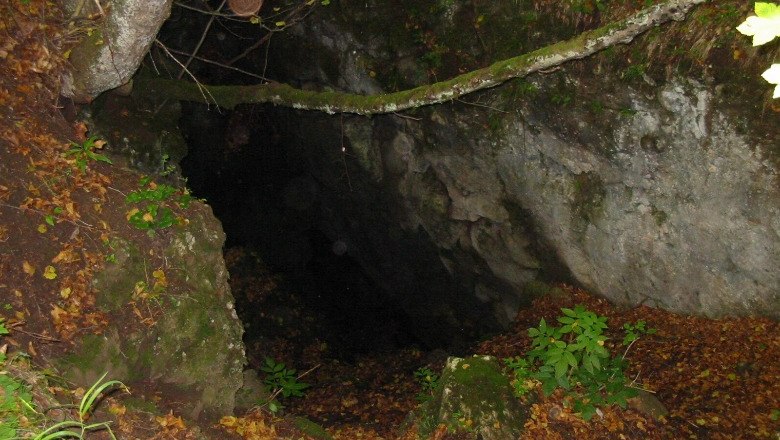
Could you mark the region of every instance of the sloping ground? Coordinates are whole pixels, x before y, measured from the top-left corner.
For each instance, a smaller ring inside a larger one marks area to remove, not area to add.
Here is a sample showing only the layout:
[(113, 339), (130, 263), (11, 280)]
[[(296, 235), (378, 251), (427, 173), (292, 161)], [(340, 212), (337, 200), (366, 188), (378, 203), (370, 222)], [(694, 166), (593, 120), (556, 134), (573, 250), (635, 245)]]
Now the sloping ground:
[[(622, 324), (644, 320), (656, 333), (643, 336), (627, 350), (628, 374), (640, 387), (653, 392), (669, 411), (668, 416), (655, 420), (634, 409), (602, 408), (603, 413), (586, 422), (566, 407), (560, 393), (545, 398), (539, 390), (523, 439), (775, 439), (780, 429), (780, 323), (767, 318), (711, 319), (677, 315), (648, 307), (622, 309), (578, 289), (561, 285), (556, 294), (537, 299), (530, 308), (519, 312), (513, 329), (476, 345), (472, 350), (475, 354), (487, 354), (502, 358), (524, 355), (529, 349), (531, 341), (526, 329), (538, 326), (541, 318), (552, 324), (561, 314), (560, 308), (580, 305), (608, 319), (607, 345), (613, 355), (624, 353)], [(302, 326), (291, 325), (287, 334), (280, 334), (259, 348), (249, 344), (249, 358), (259, 352), (304, 371), (317, 367), (302, 380), (312, 385), (304, 397), (283, 399), (288, 411), (305, 416), (325, 427), (335, 439), (416, 439), (416, 428), (405, 424), (406, 415), (417, 406), (416, 396), (423, 391), (413, 372), (426, 365), (440, 372), (447, 354), (410, 349), (358, 357), (352, 363), (332, 359), (320, 340), (301, 338)], [(235, 292), (254, 292), (253, 307), (263, 310), (270, 320), (298, 315), (302, 324), (312, 312), (292, 299), (277, 309), (273, 304), (279, 294), (275, 277), (259, 266), (253, 270), (236, 270), (231, 281)], [(439, 429), (433, 438), (464, 438)], [(232, 258), (234, 268), (240, 259)]]
[[(85, 336), (100, 340), (110, 325), (128, 332), (153, 328), (154, 324), (165, 319), (159, 296), (177, 297), (189, 287), (181, 275), (164, 264), (172, 257), (163, 253), (178, 226), (189, 224), (182, 210), (173, 206), (173, 228), (150, 233), (131, 224), (124, 196), (143, 188), (154, 189), (154, 182), (139, 184), (139, 174), (108, 163), (101, 153), (101, 141), (88, 139), (88, 127), (79, 121), (67, 122), (58, 108), (59, 77), (66, 60), (67, 49), (94, 23), (68, 23), (51, 1), (14, 1), (0, 3), (0, 429), (0, 438), (31, 437), (60, 421), (81, 421), (75, 409), (86, 390), (59, 377), (65, 372), (52, 363), (67, 353), (108, 370), (118, 366), (77, 344)], [(151, 380), (135, 383), (130, 394), (116, 390), (100, 403), (88, 423), (111, 421), (114, 434), (123, 439), (151, 439), (234, 438), (230, 433), (208, 421), (184, 421), (181, 407), (193, 403), (193, 398), (180, 390), (165, 388)], [(121, 259), (117, 238), (130, 242), (139, 248), (149, 268), (143, 274), (146, 281), (118, 294), (133, 297), (112, 307), (97, 307), (94, 278), (104, 269)], [(212, 215), (206, 206), (195, 202), (186, 212), (187, 217)], [(285, 432), (300, 439), (302, 435), (283, 420), (271, 432)], [(61, 112), (75, 117), (74, 108), (66, 103)], [(209, 347), (220, 352), (212, 353), (212, 360), (230, 347)], [(104, 432), (86, 438), (109, 438)], [(99, 377), (82, 377), (91, 384)], [(80, 429), (72, 424), (60, 428)]]

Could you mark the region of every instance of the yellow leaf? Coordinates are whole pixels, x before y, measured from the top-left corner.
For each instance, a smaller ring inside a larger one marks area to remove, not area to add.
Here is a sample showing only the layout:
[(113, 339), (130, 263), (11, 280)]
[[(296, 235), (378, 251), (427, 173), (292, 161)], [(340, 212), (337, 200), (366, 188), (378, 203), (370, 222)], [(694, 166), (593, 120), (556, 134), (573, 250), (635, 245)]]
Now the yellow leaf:
[(77, 260), (78, 258), (71, 249), (67, 249), (58, 253), (51, 261), (53, 263), (58, 263), (62, 261), (66, 263), (69, 263)]
[(278, 21), (274, 24), (278, 27), (282, 27), (286, 25), (286, 22), (284, 21)]
[(44, 224), (39, 224), (37, 230), (40, 233), (46, 233), (47, 231), (48, 230), (46, 225)]
[(134, 208), (132, 209), (126, 213), (126, 219), (129, 220), (134, 215), (139, 212), (139, 210), (138, 208)]
[(99, 149), (103, 148), (103, 147), (106, 143), (106, 141), (101, 139), (97, 139), (93, 144), (94, 148)]
[(114, 415), (120, 416), (125, 414), (127, 410), (127, 409), (124, 405), (118, 404), (111, 404), (109, 407), (109, 412)]
[(237, 422), (237, 418), (233, 416), (225, 416), (220, 419), (219, 424), (226, 427), (231, 428), (236, 426)]
[(60, 323), (65, 315), (67, 315), (67, 312), (63, 309), (58, 306), (54, 305), (53, 308), (50, 313), (56, 325)]
[(185, 429), (185, 425), (181, 417), (177, 417), (173, 415), (172, 411), (163, 417), (155, 417), (156, 421), (163, 427), (168, 428), (181, 429)]
[(65, 287), (67, 288), (63, 288), (60, 292), (60, 296), (64, 299), (67, 299), (71, 294), (72, 293), (72, 289), (69, 287)]
[(50, 265), (45, 267), (43, 275), (44, 278), (51, 280), (55, 279), (57, 276), (56, 270), (52, 265), (51, 267)]
[(154, 217), (151, 213), (147, 212), (142, 217), (143, 220), (147, 222), (151, 222), (154, 221)]
[(94, 211), (98, 213), (102, 213), (102, 205), (99, 203), (95, 203), (93, 206)]
[(25, 261), (23, 261), (22, 266), (24, 272), (28, 275), (32, 275), (34, 274), (36, 270), (29, 262)]
[(14, 316), (15, 316), (16, 319), (20, 321), (24, 321), (26, 316), (26, 315), (24, 311), (16, 311)]

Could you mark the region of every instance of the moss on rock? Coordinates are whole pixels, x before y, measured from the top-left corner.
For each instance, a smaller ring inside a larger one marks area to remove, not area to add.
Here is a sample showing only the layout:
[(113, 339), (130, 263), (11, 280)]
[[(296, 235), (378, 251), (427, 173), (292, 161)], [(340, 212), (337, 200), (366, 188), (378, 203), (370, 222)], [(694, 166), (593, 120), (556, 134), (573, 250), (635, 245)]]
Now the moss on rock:
[[(110, 377), (130, 384), (141, 379), (150, 379), (166, 386), (172, 386), (192, 396), (185, 409), (194, 418), (203, 411), (209, 415), (227, 414), (233, 411), (235, 393), (242, 386), (245, 360), (242, 338), (243, 330), (233, 307), (233, 299), (227, 283), (227, 273), (222, 255), (222, 247), (225, 237), (220, 225), (207, 206), (195, 202), (188, 212), (188, 225), (177, 230), (171, 237), (164, 252), (169, 265), (176, 268), (183, 277), (184, 286), (177, 286), (176, 294), (163, 293), (158, 305), (162, 310), (152, 325), (138, 321), (128, 326), (127, 320), (109, 321), (109, 328), (102, 334), (83, 337), (80, 351), (61, 360), (67, 378), (81, 385), (88, 385), (108, 370)], [(124, 241), (116, 247), (117, 261), (97, 277), (98, 302), (108, 310), (119, 312), (127, 308), (136, 282), (144, 279), (146, 262), (135, 247)], [(124, 321), (121, 328), (111, 326)]]
[(528, 412), (514, 395), (509, 379), (502, 372), (498, 360), (490, 356), (475, 356), (468, 358), (448, 358), (433, 399), (424, 404), (417, 419), (421, 436), (429, 435), (426, 429), (434, 428), (440, 424), (445, 424), (450, 432), (455, 432), (486, 440), (516, 438), (521, 434)]

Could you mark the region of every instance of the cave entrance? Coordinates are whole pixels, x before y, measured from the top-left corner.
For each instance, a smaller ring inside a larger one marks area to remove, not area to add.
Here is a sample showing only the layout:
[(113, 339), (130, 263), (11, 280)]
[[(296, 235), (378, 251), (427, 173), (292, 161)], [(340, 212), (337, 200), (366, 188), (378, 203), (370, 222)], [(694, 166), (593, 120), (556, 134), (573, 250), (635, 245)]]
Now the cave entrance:
[(350, 361), (357, 356), (412, 347), (423, 349), (437, 348), (429, 342), (421, 340), (408, 330), (415, 324), (393, 299), (394, 295), (376, 282), (350, 254), (348, 244), (327, 232), (327, 221), (320, 213), (323, 207), (318, 197), (319, 184), (306, 168), (306, 164), (292, 154), (282, 128), (289, 111), (260, 106), (250, 106), (231, 112), (199, 104), (183, 103), (180, 127), (188, 144), (188, 153), (181, 163), (182, 171), (194, 196), (206, 199), (222, 223), (227, 236), (226, 258), (238, 312), (246, 328), (245, 340), (252, 365), (260, 362), (264, 347), (284, 340), (292, 345), (288, 348), (301, 355), (308, 349), (327, 350), (329, 357)]

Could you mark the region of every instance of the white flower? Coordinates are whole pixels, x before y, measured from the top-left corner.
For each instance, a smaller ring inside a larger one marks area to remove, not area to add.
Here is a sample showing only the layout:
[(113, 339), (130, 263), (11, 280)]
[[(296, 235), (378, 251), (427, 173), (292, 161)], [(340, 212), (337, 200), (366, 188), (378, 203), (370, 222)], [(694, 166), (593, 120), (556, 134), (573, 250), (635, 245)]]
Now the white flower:
[(763, 73), (762, 76), (768, 82), (776, 85), (773, 96), (773, 98), (780, 98), (780, 64), (773, 64), (770, 68)]
[(780, 36), (780, 6), (772, 3), (767, 3), (757, 2), (755, 5), (756, 16), (749, 17), (740, 25), (736, 29), (740, 32), (749, 36), (753, 36), (753, 46), (758, 46), (772, 41), (775, 37)]

